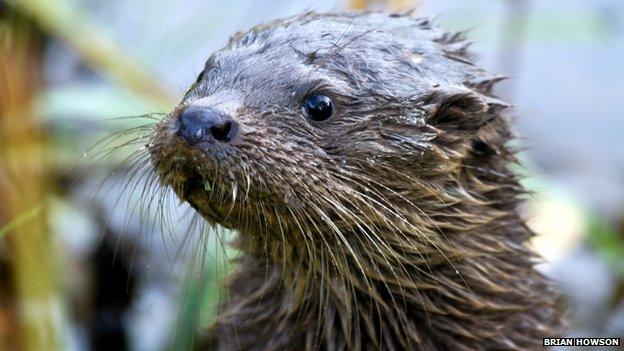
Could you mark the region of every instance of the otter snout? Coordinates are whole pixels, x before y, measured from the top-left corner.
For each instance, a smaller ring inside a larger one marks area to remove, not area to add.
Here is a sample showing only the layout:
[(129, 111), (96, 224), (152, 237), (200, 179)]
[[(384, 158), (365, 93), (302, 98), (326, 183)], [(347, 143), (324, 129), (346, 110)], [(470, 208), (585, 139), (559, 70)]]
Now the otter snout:
[(239, 127), (237, 121), (229, 115), (207, 108), (191, 106), (184, 110), (179, 116), (177, 123), (177, 128), (176, 135), (186, 142), (190, 147), (202, 142), (211, 143), (228, 143), (234, 140), (237, 136)]

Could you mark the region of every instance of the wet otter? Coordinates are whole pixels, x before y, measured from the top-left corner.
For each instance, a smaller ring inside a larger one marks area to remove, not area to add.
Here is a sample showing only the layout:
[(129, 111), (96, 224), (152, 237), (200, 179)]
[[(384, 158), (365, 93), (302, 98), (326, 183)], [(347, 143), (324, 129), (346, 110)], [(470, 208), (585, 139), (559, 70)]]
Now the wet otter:
[(524, 192), (508, 165), (516, 161), (507, 143), (512, 138), (504, 112), (507, 106), (492, 95), (491, 88), (500, 79), (473, 65), (463, 35), (440, 31), (424, 19), (376, 13), (309, 13), (272, 22), (233, 36), (225, 48), (213, 54), (177, 108), (158, 125), (148, 147), (154, 167), (163, 184), (170, 187), (209, 222), (239, 231), (237, 246), (244, 252), (238, 271), (230, 277), (228, 299), (210, 332), (220, 350), (422, 350), (537, 349), (545, 337), (556, 335), (560, 324), (547, 280), (534, 269), (538, 257), (525, 245), (533, 235), (517, 212)]

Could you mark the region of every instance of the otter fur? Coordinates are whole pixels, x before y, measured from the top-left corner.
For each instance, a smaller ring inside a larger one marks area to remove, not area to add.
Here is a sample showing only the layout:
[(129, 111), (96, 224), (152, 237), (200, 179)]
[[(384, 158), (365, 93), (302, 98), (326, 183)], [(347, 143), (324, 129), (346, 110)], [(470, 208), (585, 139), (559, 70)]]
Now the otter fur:
[(311, 12), (261, 25), (232, 37), (226, 47), (214, 53), (177, 108), (158, 124), (147, 148), (160, 182), (190, 204), (208, 223), (239, 231), (235, 244), (242, 253), (237, 270), (227, 280), (227, 298), (209, 332), (216, 350), (529, 350), (541, 348), (542, 338), (558, 336), (561, 320), (554, 306), (556, 295), (535, 266), (541, 260), (526, 244), (534, 235), (518, 212), (526, 193), (510, 166), (518, 161), (508, 143), (512, 139), (506, 105), (492, 94), (492, 86), (501, 79), (474, 65), (465, 36), (437, 29), (427, 20), (404, 14)]

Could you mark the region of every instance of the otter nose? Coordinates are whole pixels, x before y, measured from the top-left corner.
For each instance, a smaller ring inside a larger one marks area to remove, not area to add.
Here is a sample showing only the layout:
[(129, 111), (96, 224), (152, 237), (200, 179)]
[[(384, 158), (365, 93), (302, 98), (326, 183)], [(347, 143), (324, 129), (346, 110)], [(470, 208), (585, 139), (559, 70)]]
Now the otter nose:
[(201, 142), (215, 142), (227, 143), (232, 141), (236, 136), (238, 129), (238, 125), (236, 121), (229, 116), (210, 109), (204, 109), (196, 107), (189, 107), (180, 114), (177, 134), (191, 146)]

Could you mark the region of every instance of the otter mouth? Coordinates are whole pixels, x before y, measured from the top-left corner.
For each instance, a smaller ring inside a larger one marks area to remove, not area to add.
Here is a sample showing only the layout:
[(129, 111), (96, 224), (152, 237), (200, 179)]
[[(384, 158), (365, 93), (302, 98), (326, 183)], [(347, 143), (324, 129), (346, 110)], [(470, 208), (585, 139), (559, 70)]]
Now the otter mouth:
[(181, 185), (178, 190), (178, 196), (183, 200), (188, 202), (199, 194), (209, 193), (212, 189), (212, 182), (205, 180), (200, 174), (195, 171), (185, 172), (185, 179)]
[(248, 215), (239, 199), (233, 199), (231, 196), (231, 190), (228, 186), (218, 179), (210, 179), (194, 169), (187, 168), (182, 170), (177, 171), (175, 176), (178, 180), (176, 186), (170, 185), (180, 200), (187, 203), (210, 224), (217, 225), (230, 229), (239, 229), (240, 220)]
[(180, 199), (186, 202), (196, 211), (211, 223), (226, 226), (226, 218), (220, 213), (218, 204), (213, 201), (212, 197), (214, 189), (214, 182), (203, 177), (196, 171), (188, 170), (183, 173), (183, 181), (181, 181), (180, 186), (176, 187), (175, 191)]

